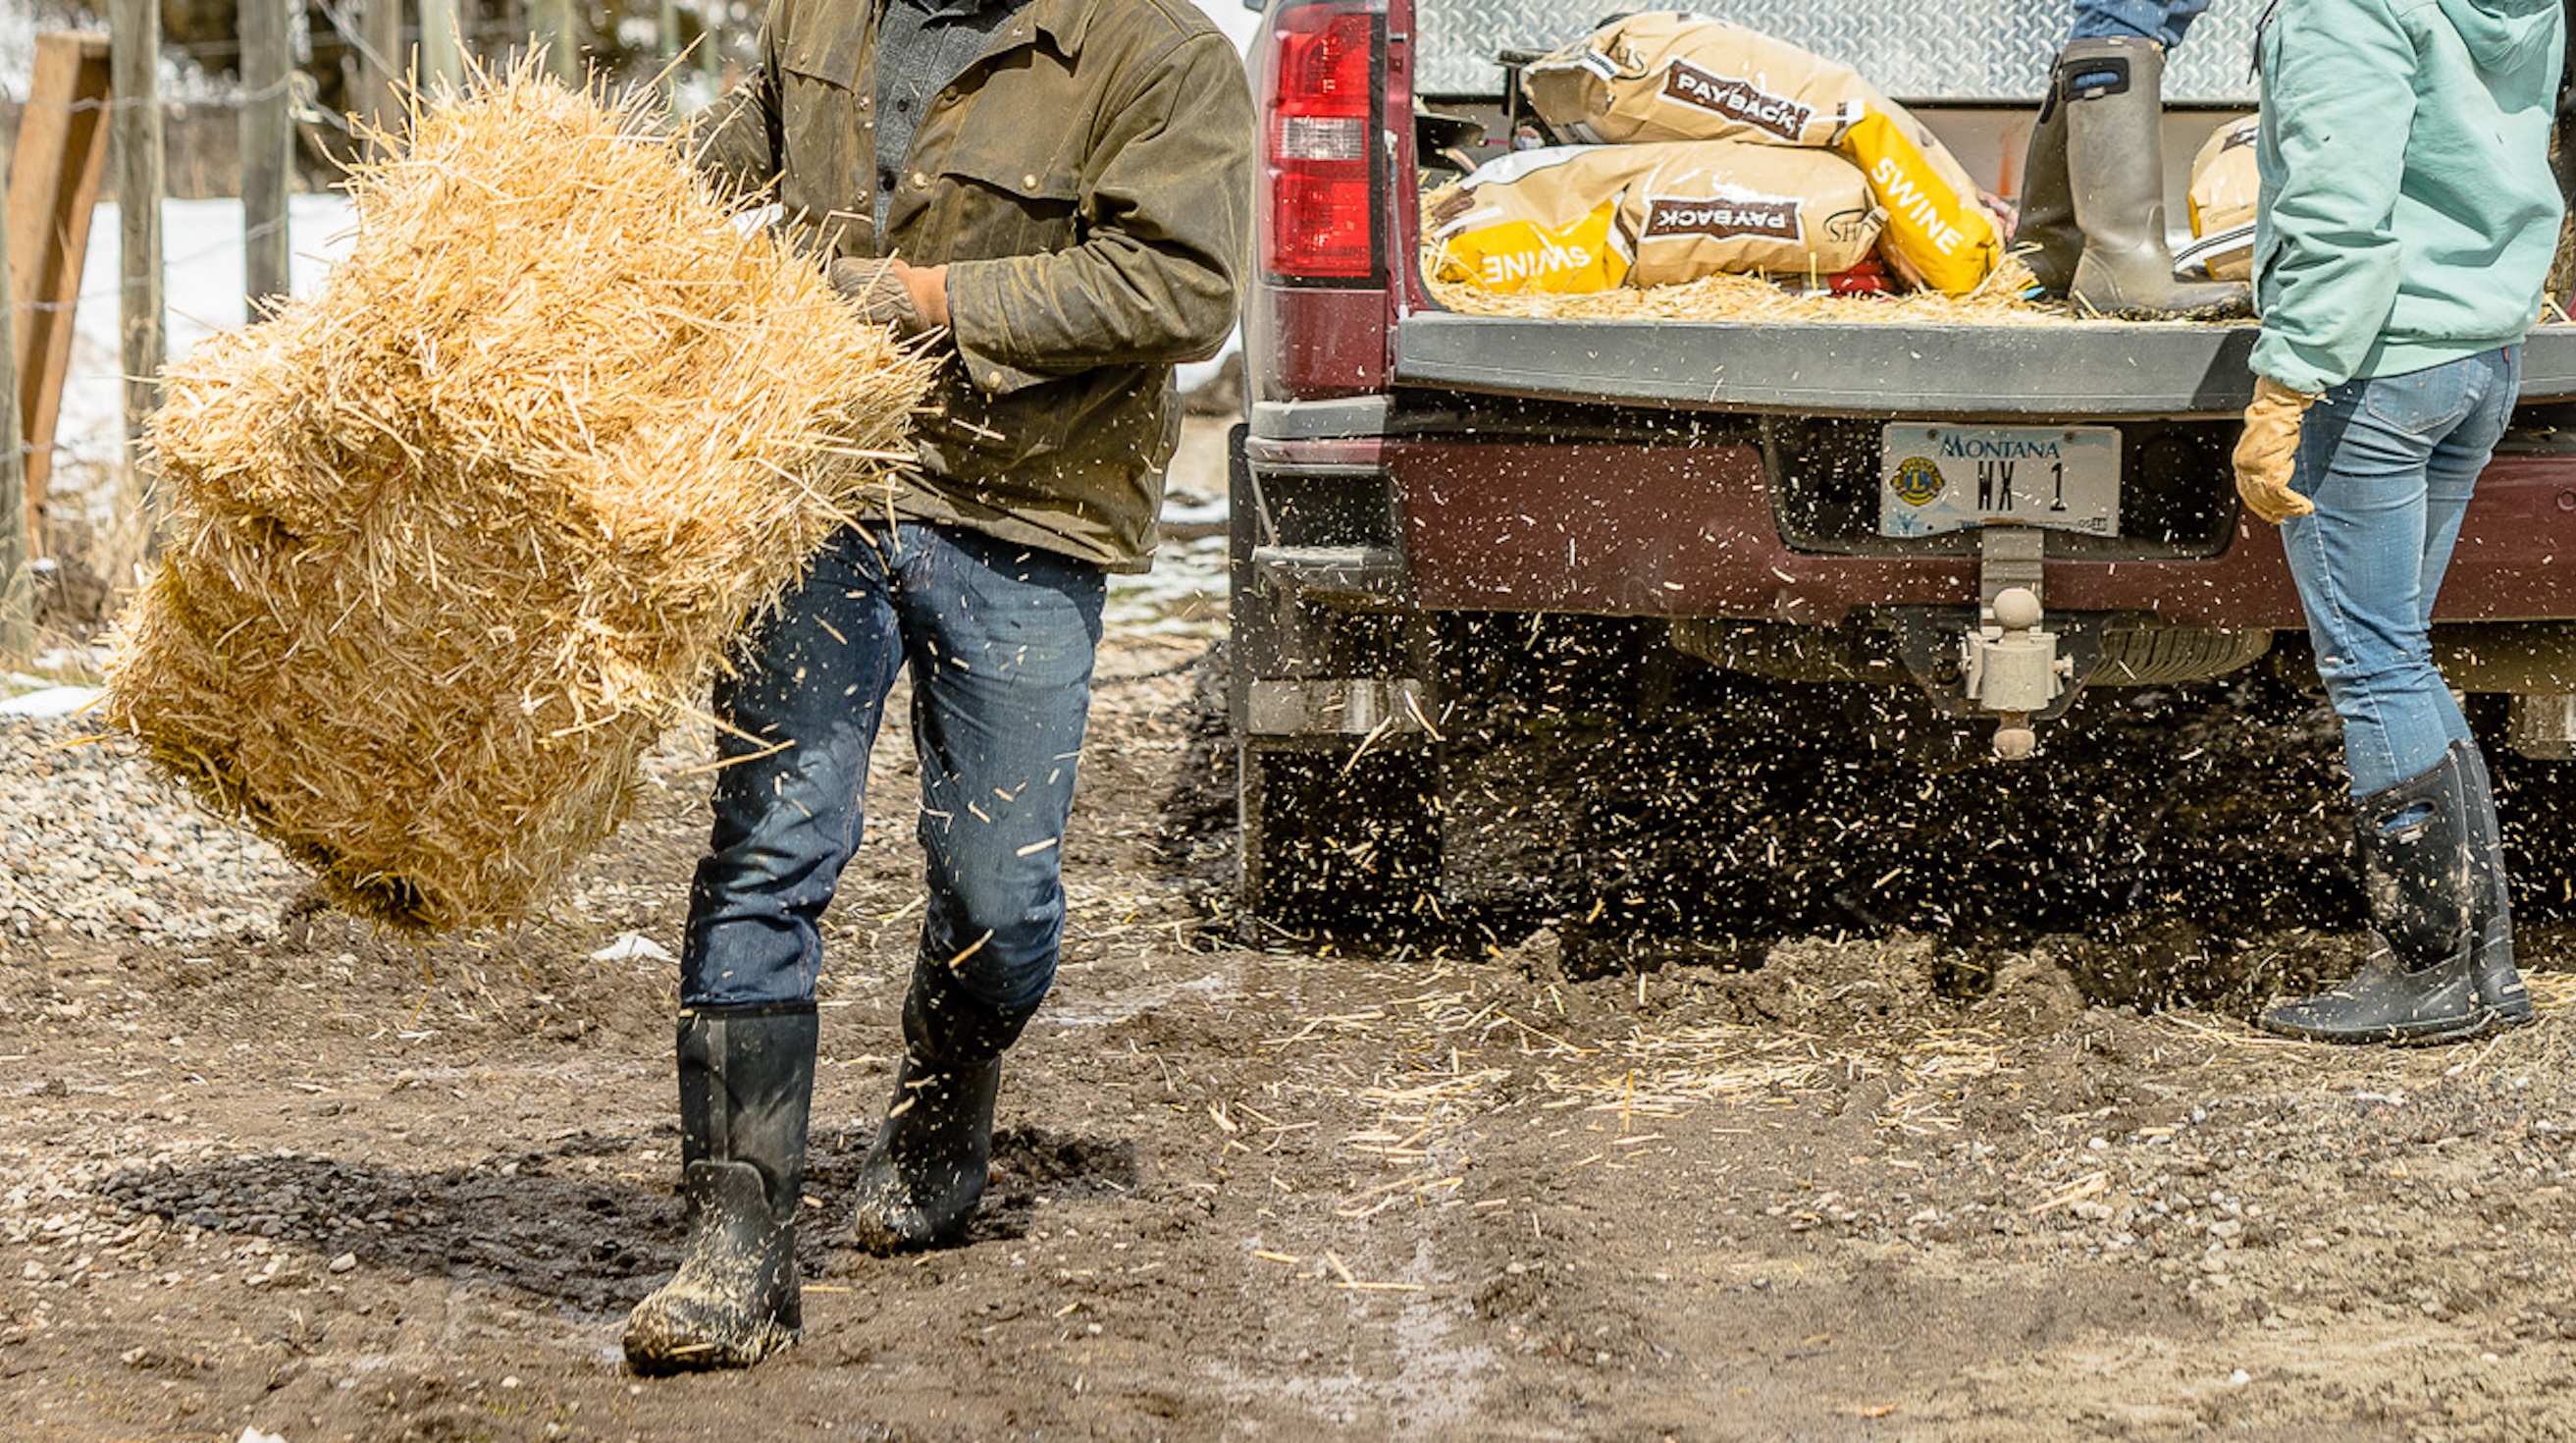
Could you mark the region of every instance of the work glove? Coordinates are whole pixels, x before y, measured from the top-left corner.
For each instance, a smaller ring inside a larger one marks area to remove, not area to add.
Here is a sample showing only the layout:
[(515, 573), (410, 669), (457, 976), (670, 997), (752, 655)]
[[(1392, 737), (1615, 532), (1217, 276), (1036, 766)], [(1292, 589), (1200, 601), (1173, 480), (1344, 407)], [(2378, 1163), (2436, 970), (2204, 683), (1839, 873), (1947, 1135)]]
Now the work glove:
[(2305, 414), (2319, 397), (2292, 389), (2267, 377), (2258, 376), (2252, 401), (2244, 414), (2243, 431), (2232, 455), (2236, 486), (2245, 506), (2266, 521), (2277, 525), (2292, 517), (2312, 514), (2314, 505), (2292, 489), (2291, 483)]
[(898, 259), (880, 260), (841, 259), (832, 262), (828, 274), (833, 287), (869, 322), (890, 325), (899, 339), (909, 340), (950, 325), (944, 266), (914, 267)]

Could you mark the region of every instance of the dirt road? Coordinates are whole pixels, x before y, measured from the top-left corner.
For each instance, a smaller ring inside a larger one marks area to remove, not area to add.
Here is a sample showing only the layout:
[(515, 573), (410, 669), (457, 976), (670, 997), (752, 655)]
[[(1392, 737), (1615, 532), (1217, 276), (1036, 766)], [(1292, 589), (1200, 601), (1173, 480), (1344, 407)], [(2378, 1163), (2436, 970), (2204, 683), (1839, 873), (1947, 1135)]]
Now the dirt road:
[[(1185, 577), (1128, 599), (1109, 648), (1068, 872), (1076, 920), (1058, 993), (1009, 1064), (995, 1186), (966, 1247), (889, 1262), (841, 1246), (847, 1187), (884, 1097), (915, 908), (907, 738), (882, 747), (867, 840), (832, 916), (806, 1250), (808, 1335), (748, 1375), (635, 1381), (616, 1358), (621, 1315), (670, 1269), (678, 1238), (669, 961), (704, 812), (700, 741), (675, 735), (641, 815), (538, 926), (416, 950), (331, 916), (280, 922), (299, 879), (263, 847), (196, 834), (184, 805), (125, 791), (114, 744), (64, 748), (79, 726), (0, 723), (13, 798), (66, 798), (34, 845), (89, 826), (112, 896), (13, 856), (0, 979), (0, 1437), (28, 1440), (359, 1440), (808, 1438), (1475, 1439), (2565, 1438), (2576, 1434), (2571, 978), (2539, 974), (2540, 1024), (2453, 1050), (2335, 1052), (2259, 1039), (2241, 1023), (2248, 992), (2206, 987), (2159, 1011), (2109, 1005), (2120, 977), (2186, 975), (2223, 950), (2232, 976), (2262, 980), (2349, 962), (2349, 925), (2210, 939), (2172, 897), (2069, 930), (1787, 929), (1707, 965), (1575, 966), (1566, 932), (1420, 938), (1376, 950), (1274, 933), (1247, 947), (1226, 911), (1194, 700), (1214, 619)], [(2523, 938), (2533, 963), (2560, 966), (2569, 936), (2540, 921)], [(2303, 853), (2329, 920), (2350, 881)]]

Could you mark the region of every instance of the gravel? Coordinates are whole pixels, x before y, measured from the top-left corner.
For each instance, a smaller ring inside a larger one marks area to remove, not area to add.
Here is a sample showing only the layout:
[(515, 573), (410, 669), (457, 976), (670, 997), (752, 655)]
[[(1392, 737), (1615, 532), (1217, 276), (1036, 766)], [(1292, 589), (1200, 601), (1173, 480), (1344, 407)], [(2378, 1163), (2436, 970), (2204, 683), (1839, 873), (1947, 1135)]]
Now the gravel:
[(130, 738), (103, 732), (92, 717), (67, 718), (0, 718), (0, 858), (0, 955), (32, 939), (68, 934), (100, 939), (124, 933), (142, 944), (183, 945), (273, 935), (281, 906), (303, 886), (303, 873), (272, 845), (209, 815), (145, 764)]

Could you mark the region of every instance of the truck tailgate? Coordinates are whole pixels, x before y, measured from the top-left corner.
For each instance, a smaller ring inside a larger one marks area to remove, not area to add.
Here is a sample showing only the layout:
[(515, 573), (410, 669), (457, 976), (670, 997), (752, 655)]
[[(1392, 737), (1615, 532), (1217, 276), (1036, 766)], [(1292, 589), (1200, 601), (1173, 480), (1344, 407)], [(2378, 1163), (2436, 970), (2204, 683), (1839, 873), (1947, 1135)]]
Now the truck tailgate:
[[(1394, 375), (1400, 384), (1481, 393), (1684, 409), (1863, 416), (2097, 418), (2221, 415), (2241, 410), (2250, 397), (2253, 327), (2179, 324), (1951, 325), (1791, 322), (1756, 323), (1527, 318), (1419, 311), (1398, 323)], [(2525, 346), (2522, 391), (2524, 401), (2576, 399), (2576, 326), (2556, 325), (2535, 331)]]

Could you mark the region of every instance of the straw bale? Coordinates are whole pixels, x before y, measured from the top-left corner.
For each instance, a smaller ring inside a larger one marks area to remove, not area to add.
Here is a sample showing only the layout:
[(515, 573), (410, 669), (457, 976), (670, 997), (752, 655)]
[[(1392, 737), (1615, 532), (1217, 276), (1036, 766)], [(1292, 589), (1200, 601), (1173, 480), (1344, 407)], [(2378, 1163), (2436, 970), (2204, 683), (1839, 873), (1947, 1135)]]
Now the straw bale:
[(568, 90), (523, 67), (422, 105), (408, 151), (355, 172), (356, 245), (318, 296), (200, 347), (165, 375), (166, 401), (147, 437), (170, 515), (161, 563), (121, 620), (109, 709), (154, 760), (220, 811), (247, 821), (316, 871), (332, 900), (356, 914), (419, 933), (523, 920), (569, 863), (616, 829), (637, 778), (639, 756), (695, 697), (744, 622), (798, 574), (836, 526), (882, 502), (933, 363), (852, 317), (813, 263), (735, 219), (691, 174), (646, 101)]

